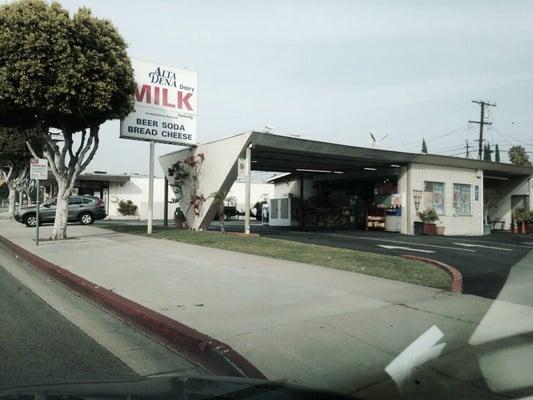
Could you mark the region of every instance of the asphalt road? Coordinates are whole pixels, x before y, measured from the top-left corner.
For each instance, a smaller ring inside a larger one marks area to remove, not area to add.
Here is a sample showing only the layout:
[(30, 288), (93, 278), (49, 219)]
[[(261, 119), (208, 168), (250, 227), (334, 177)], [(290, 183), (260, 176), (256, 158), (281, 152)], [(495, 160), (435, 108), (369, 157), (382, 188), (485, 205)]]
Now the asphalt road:
[(121, 361), (44, 302), (0, 265), (0, 358), (1, 362), (0, 373), (0, 387), (15, 386), (37, 383), (52, 383), (82, 381), (88, 382), (117, 379), (139, 378), (137, 374)]
[[(475, 237), (427, 236), (411, 236), (385, 232), (347, 231), (316, 231), (269, 227), (258, 224), (252, 224), (251, 231), (265, 236), (307, 243), (393, 255), (411, 254), (434, 259), (448, 264), (458, 269), (463, 274), (464, 293), (471, 294), (493, 299), (497, 296), (504, 284), (511, 267), (526, 255), (528, 251), (533, 250), (533, 235), (515, 235), (508, 233), (494, 233), (488, 236)], [(242, 221), (231, 221), (225, 225), (228, 231), (243, 231)], [(213, 223), (210, 229), (218, 229), (218, 223)]]

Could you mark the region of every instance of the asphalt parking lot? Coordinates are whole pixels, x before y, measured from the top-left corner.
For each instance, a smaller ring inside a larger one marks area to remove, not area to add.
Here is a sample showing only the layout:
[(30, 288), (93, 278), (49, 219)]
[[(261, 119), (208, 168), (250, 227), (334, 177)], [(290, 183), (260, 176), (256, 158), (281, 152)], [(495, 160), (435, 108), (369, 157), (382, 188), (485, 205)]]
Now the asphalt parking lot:
[[(394, 255), (410, 254), (434, 259), (448, 264), (458, 269), (463, 274), (464, 293), (471, 294), (493, 299), (497, 296), (504, 284), (509, 273), (510, 268), (527, 254), (533, 247), (533, 235), (516, 235), (504, 232), (479, 237), (429, 236), (411, 236), (394, 233), (384, 232), (350, 231), (315, 231), (268, 227), (254, 222), (251, 227), (252, 233), (258, 233), (265, 236), (306, 243)], [(243, 221), (230, 221), (225, 224), (228, 231), (243, 231)], [(214, 222), (209, 229), (218, 229), (219, 224)]]

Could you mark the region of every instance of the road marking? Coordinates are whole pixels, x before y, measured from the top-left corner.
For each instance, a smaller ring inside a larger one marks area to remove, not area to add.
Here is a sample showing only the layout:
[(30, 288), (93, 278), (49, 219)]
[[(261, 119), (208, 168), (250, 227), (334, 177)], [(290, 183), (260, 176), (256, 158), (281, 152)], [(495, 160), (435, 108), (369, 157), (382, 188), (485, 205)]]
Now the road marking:
[(379, 244), (376, 246), (381, 247), (387, 249), (394, 249), (412, 251), (416, 252), (431, 253), (435, 253), (435, 251), (431, 250), (427, 250), (412, 248), (404, 246), (399, 246), (383, 245)]
[(500, 247), (483, 245), (479, 244), (465, 243), (456, 242), (453, 244), (468, 247), (475, 247), (491, 249), (497, 250), (508, 251), (513, 251), (513, 249), (505, 248)]
[(439, 357), (447, 343), (436, 344), (444, 335), (442, 331), (435, 325), (433, 325), (407, 347), (393, 360), (388, 364), (385, 370), (396, 384), (403, 394), (408, 388), (406, 387), (414, 369), (426, 363)]
[[(406, 245), (427, 247), (448, 249), (475, 253), (477, 250), (462, 248), (464, 247), (455, 247), (439, 245), (433, 245), (429, 244), (408, 242), (402, 241), (385, 239), (377, 238), (373, 238), (358, 236), (346, 235), (327, 233), (324, 235), (335, 237), (339, 237), (351, 239), (356, 239), (374, 241), (388, 243), (402, 244)], [(298, 233), (304, 233), (303, 231)]]

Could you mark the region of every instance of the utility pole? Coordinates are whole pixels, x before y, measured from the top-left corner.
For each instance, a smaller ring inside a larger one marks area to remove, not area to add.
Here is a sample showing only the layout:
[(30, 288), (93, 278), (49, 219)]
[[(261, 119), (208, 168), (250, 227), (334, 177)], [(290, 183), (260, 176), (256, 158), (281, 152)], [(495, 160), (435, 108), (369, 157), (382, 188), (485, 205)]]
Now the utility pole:
[(483, 151), (482, 147), (483, 141), (483, 131), (484, 125), (491, 125), (491, 123), (485, 121), (485, 107), (488, 106), (495, 107), (497, 104), (492, 104), (488, 102), (480, 100), (473, 100), (472, 102), (480, 105), (481, 110), (480, 111), (480, 121), (475, 121), (469, 120), (468, 123), (474, 123), (479, 124), (480, 127), (478, 143), (478, 158), (481, 160), (483, 156)]
[(466, 158), (469, 159), (470, 157), (470, 146), (468, 140), (466, 140)]

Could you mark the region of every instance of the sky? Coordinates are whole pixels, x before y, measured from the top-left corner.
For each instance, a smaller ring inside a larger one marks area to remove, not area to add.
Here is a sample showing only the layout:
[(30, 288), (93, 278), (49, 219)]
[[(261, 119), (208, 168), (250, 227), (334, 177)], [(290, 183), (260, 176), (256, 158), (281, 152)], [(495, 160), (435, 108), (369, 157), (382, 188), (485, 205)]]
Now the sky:
[[(86, 5), (99, 17), (111, 20), (129, 45), (129, 56), (196, 71), (199, 77), (198, 140), (203, 142), (249, 130), (263, 130), (267, 123), (276, 133), (358, 146), (369, 146), (369, 132), (379, 139), (390, 132), (377, 146), (383, 149), (420, 152), (423, 137), (430, 153), (465, 156), (466, 144), (477, 147), (478, 125), (468, 124), (468, 120), (479, 120), (480, 108), (471, 101), (481, 99), (497, 104), (489, 112), (488, 119), (492, 124), (485, 134), (491, 145), (499, 144), (504, 161), (506, 151), (512, 144), (523, 144), (533, 157), (533, 41), (533, 1), (511, 1), (330, 1), (170, 1), (63, 0), (62, 4), (71, 11)], [(109, 121), (101, 128), (101, 145), (88, 170), (102, 170), (112, 173), (148, 173), (149, 143), (119, 139), (119, 121)], [(156, 155), (178, 150), (178, 146), (157, 144)]]

